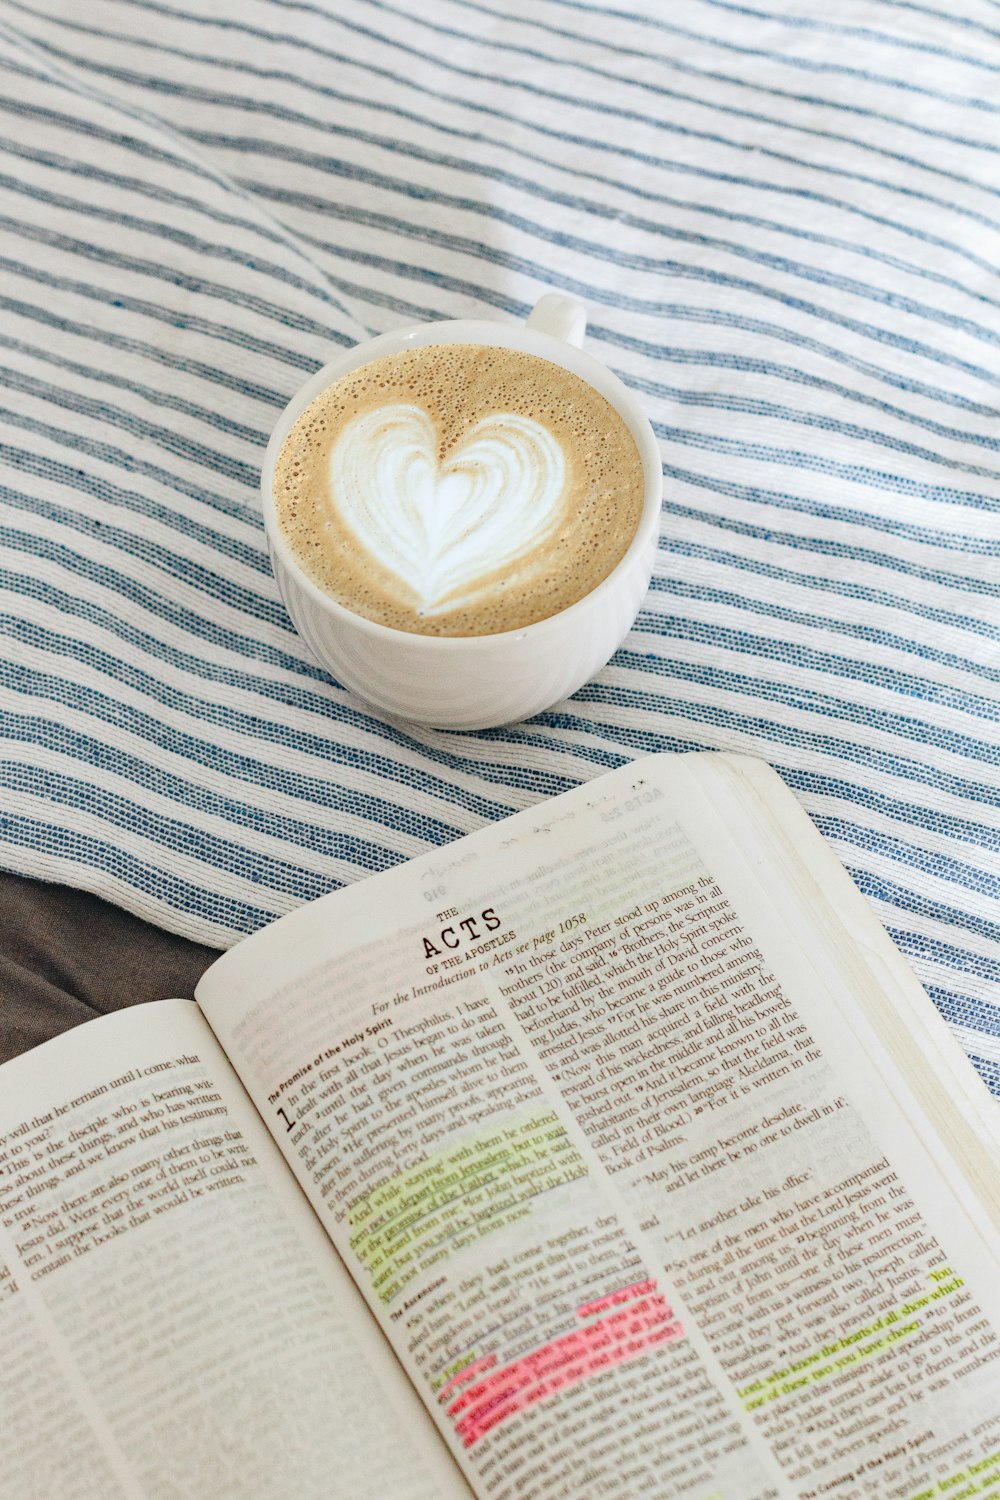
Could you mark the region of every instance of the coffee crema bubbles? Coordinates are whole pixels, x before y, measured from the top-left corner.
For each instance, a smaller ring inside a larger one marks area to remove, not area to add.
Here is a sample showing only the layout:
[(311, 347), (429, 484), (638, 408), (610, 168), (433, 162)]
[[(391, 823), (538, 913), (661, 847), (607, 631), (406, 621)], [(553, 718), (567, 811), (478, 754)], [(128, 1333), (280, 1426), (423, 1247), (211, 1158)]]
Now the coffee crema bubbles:
[(487, 345), (445, 344), (408, 349), (381, 357), (347, 374), (318, 395), (295, 422), (279, 454), (273, 478), (278, 526), (303, 571), (324, 593), (355, 614), (406, 632), (444, 636), (486, 635), (520, 628), (557, 613), (590, 593), (618, 564), (636, 533), (643, 507), (644, 475), (636, 442), (616, 409), (580, 377), (539, 356)]

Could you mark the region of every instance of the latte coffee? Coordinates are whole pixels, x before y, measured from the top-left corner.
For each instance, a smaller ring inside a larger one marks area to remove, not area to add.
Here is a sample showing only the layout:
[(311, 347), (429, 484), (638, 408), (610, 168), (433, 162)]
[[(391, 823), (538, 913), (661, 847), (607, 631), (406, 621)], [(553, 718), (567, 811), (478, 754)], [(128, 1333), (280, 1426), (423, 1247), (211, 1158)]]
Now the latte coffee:
[(622, 416), (590, 385), (558, 364), (517, 350), (478, 344), (440, 344), (410, 348), (375, 359), (336, 381), (312, 401), (289, 431), (275, 465), (273, 491), (278, 527), (303, 571), (324, 593), (353, 613), (405, 632), (438, 636), (480, 636), (518, 629), (558, 613), (588, 594), (616, 567), (636, 533), (643, 510), (644, 476), (639, 450)]

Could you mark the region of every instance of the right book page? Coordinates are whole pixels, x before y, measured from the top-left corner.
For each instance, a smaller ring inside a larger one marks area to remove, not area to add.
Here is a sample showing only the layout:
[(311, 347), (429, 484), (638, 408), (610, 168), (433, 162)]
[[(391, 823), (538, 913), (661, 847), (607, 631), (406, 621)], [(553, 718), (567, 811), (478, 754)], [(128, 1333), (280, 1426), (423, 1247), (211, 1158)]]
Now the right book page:
[(723, 1496), (730, 1500), (979, 1495), (1000, 1472), (1000, 1319), (989, 1101), (865, 903), (773, 772), (739, 757), (702, 754), (645, 759), (440, 851), (306, 907), (225, 955), (199, 986), (199, 1001), (334, 1242), (480, 1496)]

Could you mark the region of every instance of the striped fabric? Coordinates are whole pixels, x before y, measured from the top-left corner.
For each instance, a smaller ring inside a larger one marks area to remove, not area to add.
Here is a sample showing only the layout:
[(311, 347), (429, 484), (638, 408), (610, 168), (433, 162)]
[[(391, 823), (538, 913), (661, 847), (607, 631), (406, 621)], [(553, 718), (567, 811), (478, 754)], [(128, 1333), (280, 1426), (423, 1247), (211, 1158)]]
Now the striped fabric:
[[(997, 735), (1000, 448), (1000, 9), (995, 0), (625, 0), (621, 6), (574, 0), (3, 0), (0, 4), (0, 369), (3, 434), (2, 860), (10, 870), (85, 887), (181, 934), (224, 945), (304, 900), (451, 839), (647, 751), (715, 747), (757, 754), (774, 764), (851, 871), (992, 1089), (1000, 1094)], [(268, 571), (254, 489), (267, 434), (285, 400), (336, 348), (413, 321), (468, 315), (520, 320), (549, 287), (581, 297), (590, 311), (588, 347), (640, 393), (662, 445), (665, 491), (658, 572), (634, 633), (599, 679), (553, 711), (517, 728), (467, 735), (407, 731), (379, 719), (313, 665), (291, 629)]]

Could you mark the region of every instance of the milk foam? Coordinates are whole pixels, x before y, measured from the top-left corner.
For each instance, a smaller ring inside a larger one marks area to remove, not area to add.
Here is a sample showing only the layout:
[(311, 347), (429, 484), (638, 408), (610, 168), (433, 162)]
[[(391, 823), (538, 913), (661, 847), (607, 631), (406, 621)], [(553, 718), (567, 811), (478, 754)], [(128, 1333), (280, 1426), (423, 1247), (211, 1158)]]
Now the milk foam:
[(443, 636), (487, 635), (524, 627), (570, 606), (602, 581), (625, 554), (643, 514), (644, 476), (638, 450), (624, 419), (592, 386), (561, 366), (522, 351), (482, 345), (451, 344), (407, 348), (352, 370), (317, 396), (289, 431), (275, 466), (273, 490), (279, 528), (299, 564), (319, 588), (353, 613), (401, 630)]
[(499, 568), (515, 565), (550, 538), (558, 525), (565, 502), (566, 458), (555, 436), (528, 416), (500, 412), (477, 423), (443, 462), (438, 462), (438, 431), (426, 410), (411, 404), (391, 404), (355, 417), (343, 430), (330, 453), (330, 505), (373, 558), (411, 590), (422, 616), (477, 603)]

